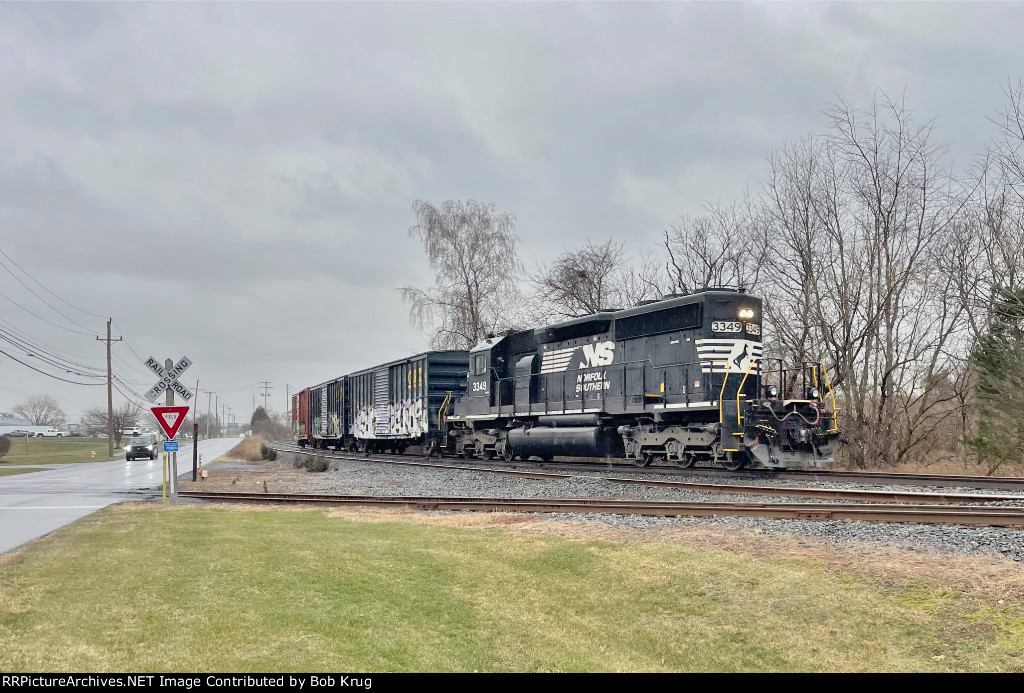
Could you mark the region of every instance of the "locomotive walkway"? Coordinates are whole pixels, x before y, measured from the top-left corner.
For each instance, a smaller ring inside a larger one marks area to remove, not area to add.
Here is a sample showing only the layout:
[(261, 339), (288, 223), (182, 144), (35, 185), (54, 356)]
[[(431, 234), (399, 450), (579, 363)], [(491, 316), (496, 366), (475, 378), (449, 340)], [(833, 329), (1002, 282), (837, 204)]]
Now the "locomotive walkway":
[[(148, 500), (159, 494), (162, 481), (162, 464), (160, 458), (153, 460), (69, 463), (56, 465), (39, 472), (0, 477), (0, 553), (4, 553), (109, 505), (123, 502)], [(238, 443), (238, 438), (201, 440), (198, 447), (205, 461), (211, 461), (229, 450)], [(192, 444), (182, 444), (179, 453), (179, 473), (191, 473)]]

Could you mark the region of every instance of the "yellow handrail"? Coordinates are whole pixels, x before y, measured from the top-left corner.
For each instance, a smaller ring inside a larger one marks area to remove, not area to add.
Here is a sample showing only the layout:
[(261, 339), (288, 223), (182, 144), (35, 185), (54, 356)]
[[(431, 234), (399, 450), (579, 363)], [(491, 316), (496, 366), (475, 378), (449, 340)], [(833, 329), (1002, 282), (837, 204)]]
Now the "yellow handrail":
[(826, 366), (822, 362), (822, 370), (825, 381), (833, 406), (833, 428), (828, 430), (830, 432), (838, 430), (838, 409), (833, 389), (831, 385)]
[(722, 361), (714, 361), (711, 363), (724, 363), (726, 366), (726, 371), (719, 397), (720, 417), (720, 424), (724, 423), (724, 408), (723, 404), (724, 392), (727, 380), (730, 370), (730, 364), (728, 360)]
[(452, 395), (452, 391), (448, 391), (444, 400), (439, 408), (438, 415), (438, 429), (442, 429), (443, 417), (446, 419), (446, 415), (447, 407), (451, 399)]
[(741, 425), (742, 421), (740, 410), (740, 398), (742, 393), (742, 389), (749, 374), (754, 364), (758, 360), (752, 356), (750, 362), (738, 389), (736, 401), (737, 401), (737, 426)]

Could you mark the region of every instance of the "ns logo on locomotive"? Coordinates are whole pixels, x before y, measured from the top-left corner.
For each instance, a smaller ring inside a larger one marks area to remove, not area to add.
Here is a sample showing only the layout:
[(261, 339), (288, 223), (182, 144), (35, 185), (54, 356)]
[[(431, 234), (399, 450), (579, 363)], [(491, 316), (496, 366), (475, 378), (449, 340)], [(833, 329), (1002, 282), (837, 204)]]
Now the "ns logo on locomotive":
[(642, 303), (630, 309), (601, 312), (557, 324), (487, 338), (471, 350), (428, 352), (337, 378), (295, 394), (292, 410), (293, 435), (299, 444), (353, 450), (403, 452), (409, 445), (422, 445), (428, 453), (494, 458), (623, 457), (642, 467), (663, 459), (681, 467), (710, 462), (734, 470), (757, 465), (774, 468), (824, 467), (831, 462), (839, 442), (836, 401), (823, 363), (788, 364), (764, 357), (761, 336), (761, 300), (740, 290), (715, 289)]

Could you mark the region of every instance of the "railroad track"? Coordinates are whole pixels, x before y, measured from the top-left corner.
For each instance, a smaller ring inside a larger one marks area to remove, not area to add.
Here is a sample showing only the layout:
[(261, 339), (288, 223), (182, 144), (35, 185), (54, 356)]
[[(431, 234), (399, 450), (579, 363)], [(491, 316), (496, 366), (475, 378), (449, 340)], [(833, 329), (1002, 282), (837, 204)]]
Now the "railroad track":
[(431, 510), (539, 513), (598, 513), (671, 517), (737, 516), (799, 520), (846, 520), (924, 524), (953, 524), (957, 525), (1024, 528), (1024, 509), (1011, 507), (904, 505), (797, 503), (793, 504), (647, 501), (601, 498), (514, 498), (378, 496), (280, 493), (219, 492), (186, 490), (179, 492), (179, 496), (218, 502), (265, 503), (294, 503), (333, 506), (363, 506)]
[[(606, 482), (729, 494), (806, 497), (828, 500), (844, 500), (904, 504), (959, 504), (1024, 501), (1024, 495), (1010, 495), (856, 489), (838, 489), (807, 487), (762, 486), (734, 483), (717, 483), (607, 476), (587, 476), (580, 477)], [(505, 468), (486, 466), (419, 461), (395, 455), (369, 455), (341, 452), (307, 450), (290, 444), (273, 444), (280, 450), (296, 454), (319, 455), (328, 459), (379, 463), (409, 467), (422, 467), (446, 470), (483, 472), (514, 477), (556, 481), (580, 476), (573, 465), (566, 465), (565, 472), (540, 471), (520, 466)]]
[[(634, 465), (622, 463), (598, 463), (580, 462), (546, 463), (515, 462), (501, 464), (506, 469), (539, 469), (544, 470), (606, 472), (613, 470), (624, 473), (642, 472), (673, 477), (702, 476), (721, 476), (729, 479), (790, 478), (821, 482), (869, 482), (879, 485), (904, 485), (1016, 491), (1024, 494), (1024, 477), (1002, 477), (874, 472), (859, 472), (836, 470), (790, 470), (750, 469), (734, 472), (716, 467), (699, 467), (684, 469), (672, 466), (655, 466), (639, 468)], [(292, 452), (309, 452), (312, 450), (289, 443), (272, 443), (276, 447)], [(408, 459), (414, 456), (382, 455), (378, 454), (370, 457)], [(354, 458), (367, 459), (362, 453), (346, 453)], [(338, 451), (328, 450), (315, 451), (325, 455)], [(461, 465), (472, 464), (472, 460), (467, 460)]]

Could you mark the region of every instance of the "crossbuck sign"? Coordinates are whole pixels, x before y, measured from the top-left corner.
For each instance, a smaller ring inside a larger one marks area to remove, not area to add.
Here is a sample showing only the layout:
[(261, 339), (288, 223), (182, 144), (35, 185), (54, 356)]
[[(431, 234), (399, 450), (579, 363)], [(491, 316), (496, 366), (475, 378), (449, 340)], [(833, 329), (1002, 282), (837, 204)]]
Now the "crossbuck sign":
[(177, 379), (194, 363), (185, 355), (168, 370), (152, 357), (146, 360), (145, 365), (161, 379), (144, 395), (148, 401), (153, 402), (169, 388), (186, 402), (191, 400), (194, 394)]

